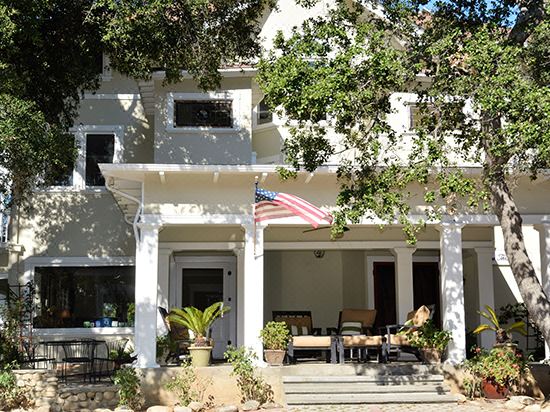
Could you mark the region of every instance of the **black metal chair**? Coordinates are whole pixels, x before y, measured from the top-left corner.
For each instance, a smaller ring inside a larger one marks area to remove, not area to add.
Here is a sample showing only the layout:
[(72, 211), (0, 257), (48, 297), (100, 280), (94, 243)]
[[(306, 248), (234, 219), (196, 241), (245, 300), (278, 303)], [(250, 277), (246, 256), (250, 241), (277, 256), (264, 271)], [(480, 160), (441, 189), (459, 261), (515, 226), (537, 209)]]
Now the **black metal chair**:
[(177, 363), (181, 363), (181, 356), (189, 354), (189, 346), (194, 342), (190, 339), (188, 329), (175, 323), (171, 323), (168, 319), (169, 312), (164, 308), (159, 306), (158, 308), (168, 333), (168, 353), (164, 360), (167, 364), (169, 360), (173, 360)]
[[(69, 376), (72, 377), (80, 377), (81, 375), (83, 381), (91, 381), (93, 369), (94, 353), (96, 347), (99, 342), (92, 340), (76, 340), (74, 341), (66, 341), (62, 343), (62, 347), (64, 355), (62, 359), (62, 381), (67, 382)], [(77, 367), (81, 367), (82, 371), (73, 372)]]
[(49, 353), (47, 350), (48, 346), (44, 345), (40, 343), (32, 343), (28, 341), (23, 341), (23, 347), (25, 354), (25, 358), (22, 362), (24, 366), (28, 366), (33, 369), (39, 368), (40, 369), (48, 369), (50, 365), (55, 363), (56, 359), (53, 352)]
[[(115, 371), (124, 363), (129, 363), (122, 359), (125, 353), (129, 341), (128, 337), (104, 342), (97, 346), (94, 355), (92, 366), (92, 381), (101, 381), (102, 378), (108, 378), (112, 380), (112, 377)], [(133, 361), (136, 358), (130, 358), (129, 362)]]

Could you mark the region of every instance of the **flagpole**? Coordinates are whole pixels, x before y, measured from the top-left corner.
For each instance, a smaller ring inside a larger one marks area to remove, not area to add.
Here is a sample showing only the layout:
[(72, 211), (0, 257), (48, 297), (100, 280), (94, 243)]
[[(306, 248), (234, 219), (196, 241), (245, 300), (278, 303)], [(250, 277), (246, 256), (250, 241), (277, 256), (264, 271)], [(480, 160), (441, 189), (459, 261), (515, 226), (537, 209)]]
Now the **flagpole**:
[(258, 187), (258, 183), (259, 177), (255, 175), (254, 192), (253, 212), (252, 215), (254, 224), (253, 225), (253, 252), (255, 257), (256, 255), (256, 221), (255, 216), (256, 200), (255, 202), (256, 195), (256, 191)]

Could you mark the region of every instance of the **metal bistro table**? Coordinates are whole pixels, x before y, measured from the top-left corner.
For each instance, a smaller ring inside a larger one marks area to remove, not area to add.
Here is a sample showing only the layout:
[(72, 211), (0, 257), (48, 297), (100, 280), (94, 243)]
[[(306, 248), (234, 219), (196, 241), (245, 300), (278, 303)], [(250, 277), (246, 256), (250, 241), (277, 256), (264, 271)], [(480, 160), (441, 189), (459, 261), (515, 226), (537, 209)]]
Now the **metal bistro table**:
[(60, 363), (61, 367), (61, 378), (63, 382), (67, 382), (68, 378), (77, 378), (81, 377), (84, 382), (92, 381), (95, 352), (98, 345), (105, 342), (101, 340), (89, 339), (75, 339), (73, 340), (51, 341), (42, 342), (45, 347), (45, 352), (51, 354), (55, 360), (53, 363), (54, 369), (58, 372), (57, 364)]

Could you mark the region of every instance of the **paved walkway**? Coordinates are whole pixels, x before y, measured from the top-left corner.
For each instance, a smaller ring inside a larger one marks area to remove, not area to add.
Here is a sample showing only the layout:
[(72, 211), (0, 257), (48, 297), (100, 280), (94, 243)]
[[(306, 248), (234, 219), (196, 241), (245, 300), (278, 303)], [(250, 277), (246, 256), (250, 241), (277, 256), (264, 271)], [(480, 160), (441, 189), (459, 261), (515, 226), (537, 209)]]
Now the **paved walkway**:
[(458, 405), (454, 403), (410, 404), (363, 405), (342, 405), (338, 406), (334, 405), (320, 406), (321, 405), (298, 407), (288, 409), (293, 412), (401, 412), (403, 411), (412, 412), (499, 412), (505, 410), (503, 402), (474, 401)]

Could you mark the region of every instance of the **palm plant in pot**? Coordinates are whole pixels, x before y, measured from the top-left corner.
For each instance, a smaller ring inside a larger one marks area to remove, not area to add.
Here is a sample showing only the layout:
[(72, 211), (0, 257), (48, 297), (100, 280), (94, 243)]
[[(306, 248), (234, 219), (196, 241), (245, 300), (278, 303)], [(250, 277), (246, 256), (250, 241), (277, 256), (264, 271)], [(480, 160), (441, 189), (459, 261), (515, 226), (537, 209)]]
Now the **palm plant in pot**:
[(441, 362), (442, 355), (451, 340), (451, 333), (448, 331), (438, 329), (431, 320), (427, 320), (422, 326), (410, 329), (405, 332), (411, 346), (418, 348), (423, 361), (432, 364)]
[(474, 334), (478, 334), (484, 331), (490, 330), (495, 332), (496, 336), (496, 346), (509, 346), (513, 345), (511, 339), (512, 332), (517, 332), (525, 336), (527, 335), (526, 324), (522, 321), (517, 321), (510, 325), (506, 326), (501, 323), (493, 308), (487, 305), (485, 307), (486, 311), (477, 311), (481, 316), (488, 320), (490, 324), (480, 324), (473, 332)]
[(264, 348), (264, 355), (267, 363), (272, 366), (279, 366), (283, 364), (284, 359), (290, 338), (290, 334), (287, 326), (285, 322), (278, 322), (272, 321), (267, 323), (265, 327), (261, 330), (260, 335)]
[(223, 302), (216, 302), (202, 311), (194, 307), (185, 307), (181, 309), (173, 308), (168, 316), (168, 320), (181, 325), (189, 329), (194, 334), (194, 343), (189, 348), (192, 364), (194, 367), (203, 366), (208, 366), (210, 362), (210, 357), (213, 342), (208, 336), (208, 332), (212, 324), (225, 313), (231, 309), (228, 307), (224, 307)]

